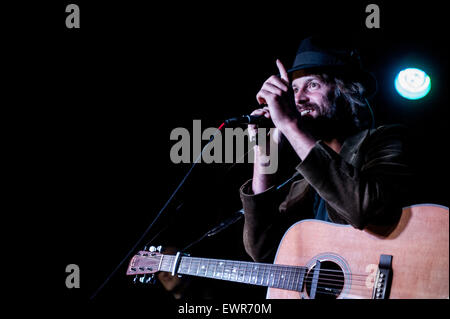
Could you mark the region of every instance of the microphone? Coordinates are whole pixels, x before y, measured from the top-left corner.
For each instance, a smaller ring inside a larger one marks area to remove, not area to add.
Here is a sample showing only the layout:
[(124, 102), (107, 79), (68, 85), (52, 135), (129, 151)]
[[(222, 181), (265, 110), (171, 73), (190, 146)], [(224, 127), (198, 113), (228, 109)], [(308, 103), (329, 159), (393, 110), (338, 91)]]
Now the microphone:
[(238, 211), (233, 214), (235, 215), (222, 222), (217, 226), (209, 231), (207, 234), (208, 237), (210, 237), (218, 233), (239, 220), (244, 216), (244, 210), (242, 209)]
[(261, 127), (274, 127), (273, 122), (269, 119), (267, 118), (263, 115), (241, 115), (243, 116), (231, 118), (224, 121), (225, 125), (225, 126), (232, 127), (238, 126), (242, 124), (256, 124)]

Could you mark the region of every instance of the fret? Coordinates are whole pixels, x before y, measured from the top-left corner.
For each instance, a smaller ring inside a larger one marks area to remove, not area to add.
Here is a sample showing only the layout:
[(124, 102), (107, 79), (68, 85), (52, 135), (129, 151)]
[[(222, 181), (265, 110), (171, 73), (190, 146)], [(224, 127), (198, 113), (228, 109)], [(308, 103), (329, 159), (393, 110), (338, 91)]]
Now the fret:
[(196, 258), (191, 258), (191, 267), (190, 274), (194, 275), (196, 274), (198, 270)]
[(198, 260), (199, 262), (197, 274), (198, 276), (202, 276), (204, 275), (203, 272), (204, 267), (203, 262), (204, 264), (204, 260), (205, 259), (201, 258)]
[(189, 261), (187, 272), (187, 274), (191, 275), (193, 274), (193, 270), (195, 266), (195, 264), (193, 267), (194, 259), (193, 257), (189, 257), (188, 261)]
[(254, 273), (254, 278), (255, 278), (253, 283), (256, 284), (258, 284), (258, 282), (260, 271), (259, 266), (256, 264), (255, 263), (254, 269), (255, 275)]
[(201, 258), (196, 258), (197, 269), (195, 273), (196, 276), (201, 276), (201, 272), (202, 260)]
[(297, 271), (295, 267), (292, 267), (291, 270), (292, 273), (291, 278), (292, 278), (290, 286), (290, 290), (293, 290), (295, 286), (296, 277), (297, 275)]
[(237, 279), (240, 283), (241, 282), (243, 281), (245, 276), (244, 277), (244, 272), (242, 268), (243, 263), (239, 262), (238, 262)]
[(261, 282), (260, 280), (260, 285), (262, 285), (264, 280), (264, 272), (265, 268), (264, 266), (260, 266), (259, 276), (262, 278), (260, 278)]
[(259, 266), (258, 268), (257, 263), (254, 267), (255, 272), (254, 279), (254, 284), (257, 284), (259, 275)]
[(242, 268), (243, 263), (242, 262), (238, 262), (237, 275), (237, 279), (239, 282), (243, 282), (244, 280), (244, 272)]
[(240, 264), (241, 264), (240, 262), (236, 262), (235, 265), (234, 273), (235, 275), (235, 281), (239, 282), (240, 280), (239, 273), (240, 275), (239, 269), (240, 271)]
[(240, 271), (242, 274), (241, 278), (241, 282), (245, 282), (245, 278), (246, 272), (247, 264), (241, 263), (240, 270)]
[[(303, 287), (306, 272), (304, 267), (288, 266), (248, 262), (220, 260), (205, 258), (199, 258), (184, 256), (180, 259), (179, 273), (225, 280), (277, 288), (300, 291)], [(175, 256), (171, 255), (161, 255), (161, 259), (159, 265), (159, 271), (171, 272), (175, 261)]]
[(204, 265), (204, 276), (207, 277), (208, 269), (210, 261), (210, 259), (203, 259), (205, 260)]
[(234, 261), (231, 262), (231, 267), (230, 280), (235, 281), (236, 281), (237, 278), (236, 273), (236, 266)]
[(295, 272), (294, 269), (290, 268), (289, 270), (288, 268), (288, 277), (287, 288), (288, 290), (292, 290), (292, 287), (294, 287)]
[(220, 276), (221, 263), (219, 262), (217, 262), (216, 271), (215, 277), (216, 276), (218, 278), (222, 278), (221, 274)]
[(205, 264), (205, 259), (201, 258), (199, 262), (199, 273), (198, 271), (199, 276), (204, 276), (205, 274), (205, 267), (206, 269), (204, 262)]
[(216, 260), (214, 263), (214, 266), (215, 264), (213, 275), (215, 278), (217, 275), (217, 268), (218, 264)]
[(255, 267), (257, 267), (256, 281), (255, 283), (259, 285), (261, 284), (258, 284), (258, 280), (262, 277), (261, 270), (262, 266), (261, 268), (261, 265), (257, 264), (259, 265)]
[(270, 270), (271, 268), (270, 273), (271, 271), (270, 275), (272, 278), (272, 283), (270, 285), (273, 287), (275, 284), (275, 271), (274, 267), (275, 268), (274, 266), (270, 266)]
[(246, 279), (248, 275), (247, 268), (248, 270), (248, 264), (246, 263), (242, 263), (241, 265), (242, 279), (241, 281), (245, 283), (247, 279)]
[(211, 278), (215, 278), (215, 273), (217, 266), (217, 262), (215, 260), (211, 260), (210, 271), (210, 276)]
[(283, 266), (281, 269), (282, 271), (280, 276), (280, 280), (282, 280), (281, 284), (280, 282), (281, 286), (279, 287), (284, 288), (285, 288), (285, 269)]
[(286, 280), (284, 285), (285, 289), (289, 289), (289, 283), (291, 275), (290, 268), (289, 270), (286, 266), (285, 269), (285, 280)]
[(290, 290), (294, 290), (295, 286), (295, 283), (297, 279), (297, 270), (294, 266), (291, 270), (292, 270), (292, 282), (290, 286)]
[(247, 278), (246, 281), (248, 283), (252, 282), (251, 281), (251, 275), (252, 269), (251, 264), (246, 264), (245, 271), (246, 277)]
[(203, 259), (205, 260), (204, 265), (204, 276), (207, 277), (208, 277), (208, 271), (210, 260), (208, 259)]
[(258, 284), (258, 279), (261, 279), (261, 283), (259, 283), (259, 285), (262, 285), (262, 282), (264, 278), (264, 267), (259, 266), (258, 269), (256, 277), (257, 275), (256, 283)]
[(205, 277), (206, 276), (210, 278), (214, 277), (213, 276), (213, 274), (211, 270), (211, 261), (209, 258), (207, 262)]
[(172, 256), (171, 255), (169, 259), (168, 257), (168, 260), (167, 271), (171, 271), (172, 270), (172, 266), (174, 261), (174, 257)]
[(280, 288), (280, 283), (281, 275), (280, 271), (281, 271), (280, 267), (277, 267), (276, 278), (277, 278), (277, 282), (276, 287), (279, 288)]
[(243, 267), (242, 268), (243, 263), (242, 262), (238, 262), (238, 266), (237, 275), (239, 282), (243, 282), (245, 277), (244, 274), (245, 273)]
[(234, 261), (232, 262), (231, 263), (231, 269), (230, 276), (230, 280), (235, 281), (236, 281), (236, 266)]
[(221, 268), (221, 279), (225, 279), (226, 269), (226, 265), (222, 260), (221, 262), (220, 260), (219, 265)]
[[(224, 263), (224, 274), (223, 279), (228, 279), (230, 278), (230, 270), (229, 265), (228, 263)], [(228, 278), (227, 277), (226, 275), (228, 275)]]
[(288, 270), (286, 273), (287, 281), (285, 288), (286, 286), (286, 289), (290, 290), (290, 284), (292, 272)]
[(262, 268), (261, 281), (261, 285), (264, 285), (264, 281), (266, 272), (266, 267), (265, 265), (260, 268)]
[[(219, 268), (216, 272), (216, 277), (221, 278), (223, 278), (223, 271), (222, 264), (223, 264), (222, 262), (218, 262), (217, 265), (216, 269), (217, 268)], [(222, 268), (222, 274), (220, 271)]]
[(193, 262), (195, 269), (195, 275), (198, 275), (199, 267), (199, 260), (198, 258), (195, 258), (194, 257)]
[(190, 269), (191, 271), (192, 262), (192, 258), (187, 259), (189, 260), (189, 264), (187, 272), (189, 275), (191, 273)]
[(301, 268), (300, 275), (299, 279), (300, 279), (296, 290), (298, 291), (302, 291), (304, 280), (306, 272), (306, 269), (305, 268)]
[(230, 276), (231, 274), (230, 280), (235, 281), (236, 281), (236, 264), (233, 260), (231, 263), (231, 271)]
[(167, 262), (166, 260), (168, 256), (162, 255), (161, 267), (160, 270), (163, 271), (167, 271), (168, 267), (166, 266)]
[(178, 272), (183, 274), (186, 273), (187, 269), (186, 270), (187, 266), (187, 263), (185, 258), (183, 257), (182, 256), (179, 267)]
[(297, 276), (296, 274), (296, 279), (295, 284), (293, 288), (293, 290), (297, 290), (298, 291), (299, 282), (301, 277), (301, 268), (295, 268), (296, 270)]
[(290, 270), (291, 269), (286, 269), (286, 274), (285, 272), (287, 282), (285, 284), (286, 289), (290, 290), (289, 289), (289, 286), (291, 278), (291, 274), (292, 274)]

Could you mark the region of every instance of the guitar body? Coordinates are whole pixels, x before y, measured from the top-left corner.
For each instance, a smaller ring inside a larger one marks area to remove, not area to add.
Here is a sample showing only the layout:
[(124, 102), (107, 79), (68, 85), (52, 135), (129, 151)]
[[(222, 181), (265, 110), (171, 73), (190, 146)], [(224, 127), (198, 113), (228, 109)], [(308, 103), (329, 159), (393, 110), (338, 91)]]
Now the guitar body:
[[(389, 298), (405, 299), (416, 298), (449, 298), (449, 221), (448, 208), (432, 205), (418, 205), (404, 208), (398, 224), (385, 236), (366, 230), (358, 230), (348, 225), (340, 225), (314, 220), (304, 220), (293, 225), (285, 234), (279, 246), (274, 264), (283, 265), (303, 265), (310, 269), (310, 274), (306, 279), (306, 284), (312, 281), (317, 259), (321, 262), (321, 268), (332, 269), (333, 278), (328, 281), (336, 290), (325, 289), (324, 292), (334, 291), (334, 294), (323, 294), (324, 297), (329, 296), (333, 298), (372, 298), (376, 278), (381, 255), (392, 255), (392, 280)], [(309, 298), (311, 293), (305, 288), (301, 292), (268, 287), (267, 298), (274, 299), (288, 299)]]

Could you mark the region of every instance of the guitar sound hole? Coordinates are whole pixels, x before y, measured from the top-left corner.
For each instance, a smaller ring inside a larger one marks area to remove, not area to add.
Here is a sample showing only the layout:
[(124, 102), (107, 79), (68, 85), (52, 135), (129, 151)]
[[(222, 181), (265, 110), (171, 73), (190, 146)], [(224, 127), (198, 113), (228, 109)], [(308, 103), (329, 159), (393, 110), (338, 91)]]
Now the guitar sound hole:
[[(315, 295), (315, 299), (336, 299), (339, 295), (343, 289), (344, 285), (344, 275), (342, 270), (339, 265), (331, 261), (321, 261), (321, 263)], [(311, 296), (311, 291), (314, 272), (315, 266), (308, 272), (306, 277), (305, 284), (307, 293), (310, 298)]]

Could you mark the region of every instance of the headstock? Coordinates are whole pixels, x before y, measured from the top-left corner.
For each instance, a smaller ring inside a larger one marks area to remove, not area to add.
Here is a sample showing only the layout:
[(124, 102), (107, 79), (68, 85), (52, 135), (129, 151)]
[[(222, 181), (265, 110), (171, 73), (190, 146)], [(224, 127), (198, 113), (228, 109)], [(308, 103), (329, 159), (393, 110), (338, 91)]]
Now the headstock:
[(127, 269), (126, 274), (129, 275), (134, 275), (153, 274), (159, 271), (159, 266), (163, 255), (155, 249), (150, 249), (150, 251), (139, 251), (131, 260)]

